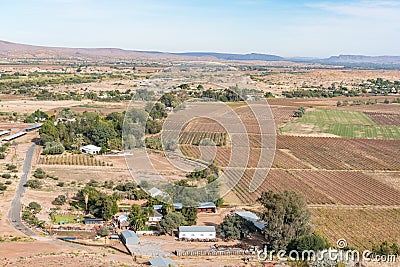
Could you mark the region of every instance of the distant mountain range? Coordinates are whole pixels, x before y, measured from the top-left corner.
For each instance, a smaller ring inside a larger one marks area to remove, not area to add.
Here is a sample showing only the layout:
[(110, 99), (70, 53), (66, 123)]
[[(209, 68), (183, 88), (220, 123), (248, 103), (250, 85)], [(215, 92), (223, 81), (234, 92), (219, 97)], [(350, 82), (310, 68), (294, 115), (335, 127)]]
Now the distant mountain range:
[(0, 59), (27, 58), (72, 59), (95, 59), (101, 58), (105, 59), (109, 58), (118, 59), (133, 59), (137, 58), (150, 59), (209, 59), (230, 60), (241, 61), (239, 60), (277, 61), (304, 62), (313, 63), (356, 66), (365, 66), (369, 65), (386, 66), (393, 66), (400, 67), (400, 56), (376, 56), (354, 55), (345, 55), (333, 56), (321, 59), (317, 58), (286, 58), (275, 55), (254, 53), (248, 54), (221, 53), (211, 52), (194, 52), (172, 53), (153, 51), (143, 51), (127, 50), (115, 48), (73, 48), (53, 47), (37, 46), (15, 43), (4, 41), (0, 41)]

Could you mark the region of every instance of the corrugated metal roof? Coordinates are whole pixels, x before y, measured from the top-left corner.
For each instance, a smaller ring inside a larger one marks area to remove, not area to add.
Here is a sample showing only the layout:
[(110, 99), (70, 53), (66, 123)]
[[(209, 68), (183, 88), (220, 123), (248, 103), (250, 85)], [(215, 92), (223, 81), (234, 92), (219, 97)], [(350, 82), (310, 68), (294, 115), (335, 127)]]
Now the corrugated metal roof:
[(4, 131), (0, 131), (0, 136), (10, 133), (10, 131), (8, 130), (2, 130)]
[(212, 202), (200, 202), (198, 208), (216, 208), (216, 205)]
[(214, 226), (180, 226), (179, 228), (179, 232), (214, 232), (216, 231)]
[(38, 124), (30, 126), (26, 128), (25, 127), (25, 131), (28, 131), (36, 129), (41, 127), (43, 125), (41, 124)]
[(18, 133), (8, 136), (3, 139), (3, 141), (9, 141), (24, 135), (27, 133), (25, 132), (18, 132)]
[(254, 225), (256, 227), (261, 230), (264, 228), (267, 223), (262, 221), (261, 222), (259, 218), (255, 213), (248, 211), (236, 211), (235, 214), (247, 220), (252, 222)]
[(160, 257), (156, 257), (149, 260), (150, 264), (153, 266), (162, 267), (177, 266), (171, 259), (167, 258)]
[(121, 232), (121, 235), (126, 239), (131, 237), (138, 238), (137, 234), (133, 231), (127, 230), (125, 230)]

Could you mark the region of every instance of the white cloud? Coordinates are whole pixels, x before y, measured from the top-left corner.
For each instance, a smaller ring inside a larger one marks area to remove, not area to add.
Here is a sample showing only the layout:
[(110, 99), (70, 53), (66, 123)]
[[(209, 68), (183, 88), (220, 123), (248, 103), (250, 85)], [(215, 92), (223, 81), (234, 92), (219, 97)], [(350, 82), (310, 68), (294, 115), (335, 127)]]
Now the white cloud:
[(345, 15), (357, 17), (361, 17), (373, 19), (378, 18), (382, 20), (394, 20), (399, 21), (400, 3), (399, 1), (382, 1), (362, 0), (357, 1), (339, 2), (327, 2), (311, 3), (306, 5), (309, 7), (315, 8), (334, 13), (340, 15)]

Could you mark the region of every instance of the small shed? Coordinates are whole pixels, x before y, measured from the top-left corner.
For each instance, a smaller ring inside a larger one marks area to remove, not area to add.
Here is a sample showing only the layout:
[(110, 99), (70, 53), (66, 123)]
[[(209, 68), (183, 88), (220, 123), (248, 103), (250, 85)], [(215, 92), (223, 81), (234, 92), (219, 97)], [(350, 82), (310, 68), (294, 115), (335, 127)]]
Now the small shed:
[(84, 224), (87, 225), (102, 225), (104, 224), (104, 220), (101, 218), (97, 218), (85, 217), (84, 220)]
[(178, 265), (174, 263), (171, 259), (167, 258), (160, 257), (156, 257), (149, 260), (151, 266), (160, 267), (169, 267), (173, 266), (174, 267), (178, 267)]
[(98, 147), (94, 145), (87, 145), (85, 146), (81, 146), (80, 149), (81, 152), (87, 154), (96, 155), (94, 154), (99, 154), (100, 150), (101, 152), (101, 147)]
[(138, 236), (134, 231), (128, 230), (123, 230), (121, 233), (120, 237), (122, 242), (129, 248), (130, 245), (138, 245), (139, 241), (139, 237)]
[(215, 204), (212, 202), (200, 202), (198, 206), (198, 211), (199, 213), (203, 212), (210, 213), (215, 213), (217, 212), (217, 208)]

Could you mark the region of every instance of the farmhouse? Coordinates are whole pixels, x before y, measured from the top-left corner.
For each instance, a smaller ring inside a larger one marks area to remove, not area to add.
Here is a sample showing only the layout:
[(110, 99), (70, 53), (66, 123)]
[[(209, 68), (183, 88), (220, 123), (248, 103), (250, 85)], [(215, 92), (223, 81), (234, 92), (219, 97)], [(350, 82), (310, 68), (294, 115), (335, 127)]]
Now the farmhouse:
[(160, 210), (154, 209), (154, 213), (151, 217), (150, 215), (148, 219), (148, 224), (151, 225), (156, 225), (160, 222), (163, 217), (163, 215), (158, 211)]
[(171, 259), (167, 258), (160, 257), (156, 257), (149, 260), (151, 266), (160, 267), (177, 267), (178, 265), (174, 263)]
[(249, 211), (236, 211), (235, 214), (243, 218), (244, 219), (253, 223), (255, 227), (259, 229), (260, 230), (264, 229), (267, 223), (263, 221), (260, 221), (259, 217), (254, 213)]
[(216, 237), (216, 231), (214, 226), (180, 226), (179, 229), (179, 238), (182, 239), (191, 239), (206, 240), (215, 239)]
[(91, 154), (91, 155), (95, 154), (99, 154), (100, 150), (101, 152), (101, 147), (98, 147), (94, 145), (88, 145), (84, 146), (81, 146), (80, 149), (81, 152), (87, 154)]

